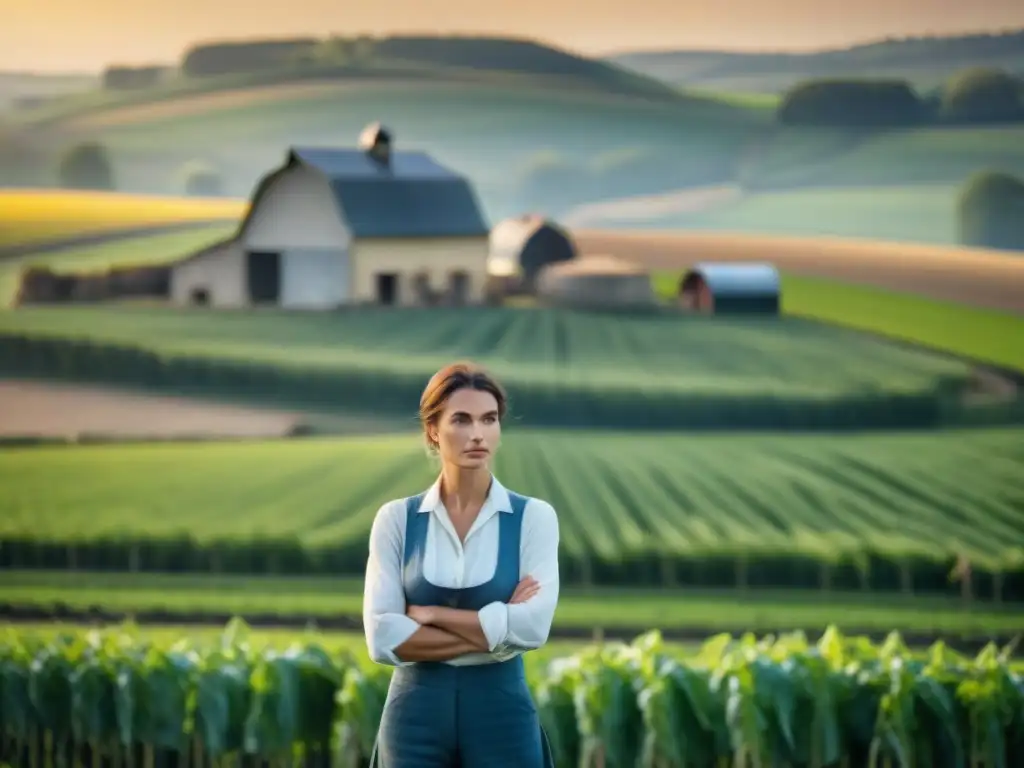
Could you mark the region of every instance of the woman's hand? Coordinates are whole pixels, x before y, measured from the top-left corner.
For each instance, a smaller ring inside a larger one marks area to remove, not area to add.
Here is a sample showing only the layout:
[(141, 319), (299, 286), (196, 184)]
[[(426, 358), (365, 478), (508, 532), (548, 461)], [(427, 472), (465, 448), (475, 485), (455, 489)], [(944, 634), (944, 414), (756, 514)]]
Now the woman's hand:
[(531, 576), (528, 575), (519, 582), (511, 598), (508, 602), (509, 605), (523, 603), (527, 601), (535, 595), (536, 595), (540, 588), (539, 583)]
[(425, 606), (409, 605), (407, 609), (406, 615), (421, 625), (426, 626), (434, 624), (436, 616), (435, 611), (433, 606)]

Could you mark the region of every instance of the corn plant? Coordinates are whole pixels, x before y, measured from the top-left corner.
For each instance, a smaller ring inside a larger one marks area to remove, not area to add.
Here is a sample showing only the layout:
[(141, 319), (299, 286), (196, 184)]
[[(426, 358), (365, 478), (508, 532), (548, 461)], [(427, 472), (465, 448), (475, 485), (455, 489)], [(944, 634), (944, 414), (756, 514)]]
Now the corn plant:
[[(1009, 652), (991, 645), (971, 659), (938, 642), (923, 654), (910, 651), (896, 632), (877, 646), (862, 638), (846, 638), (832, 627), (814, 644), (800, 633), (776, 638), (714, 636), (694, 655), (682, 659), (666, 650), (656, 630), (626, 643), (600, 644), (530, 669), (530, 686), (558, 768), (1015, 768), (1024, 764), (1024, 674)], [(10, 630), (0, 648), (0, 765), (25, 768), (361, 768), (369, 762), (392, 670), (327, 651), (315, 635), (298, 638), (285, 648), (253, 648), (244, 624), (235, 621), (226, 628), (219, 642), (204, 645), (186, 638), (164, 645), (147, 640), (134, 626), (62, 633), (48, 640)]]

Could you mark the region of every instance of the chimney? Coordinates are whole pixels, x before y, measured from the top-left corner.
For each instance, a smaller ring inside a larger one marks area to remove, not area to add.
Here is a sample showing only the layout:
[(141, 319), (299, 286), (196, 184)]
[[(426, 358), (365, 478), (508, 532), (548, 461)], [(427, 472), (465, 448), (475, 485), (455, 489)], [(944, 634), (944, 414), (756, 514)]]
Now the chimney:
[(359, 148), (378, 164), (386, 167), (390, 166), (391, 147), (392, 139), (390, 131), (378, 122), (374, 122), (364, 128), (359, 138)]

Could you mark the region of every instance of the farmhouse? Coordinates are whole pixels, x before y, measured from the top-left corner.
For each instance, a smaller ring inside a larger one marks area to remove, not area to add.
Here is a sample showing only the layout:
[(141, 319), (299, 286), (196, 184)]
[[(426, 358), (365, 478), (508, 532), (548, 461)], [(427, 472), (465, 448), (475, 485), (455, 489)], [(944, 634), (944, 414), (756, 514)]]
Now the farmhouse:
[(709, 314), (764, 314), (777, 315), (780, 310), (780, 281), (778, 271), (771, 264), (749, 263), (701, 263), (693, 266), (682, 278), (679, 285), (679, 303), (687, 311)]
[(540, 270), (536, 285), (537, 296), (547, 304), (583, 308), (638, 308), (656, 306), (657, 300), (653, 290), (650, 273), (636, 264), (605, 255), (592, 255), (564, 262), (547, 265)]
[(394, 152), (390, 132), (374, 123), (361, 134), (358, 149), (291, 148), (283, 165), (265, 176), (258, 184), (248, 212), (235, 236), (187, 257), (172, 268), (171, 295), (174, 303), (234, 307), (265, 305), (307, 309), (328, 309), (351, 304), (462, 304), (482, 301), (486, 283), (489, 230), (469, 181), (419, 151)]
[(533, 291), (539, 270), (548, 264), (572, 260), (578, 254), (570, 235), (557, 224), (538, 215), (527, 214), (522, 216), (505, 219), (491, 230), (488, 269), (490, 278), (501, 283), (511, 291)]

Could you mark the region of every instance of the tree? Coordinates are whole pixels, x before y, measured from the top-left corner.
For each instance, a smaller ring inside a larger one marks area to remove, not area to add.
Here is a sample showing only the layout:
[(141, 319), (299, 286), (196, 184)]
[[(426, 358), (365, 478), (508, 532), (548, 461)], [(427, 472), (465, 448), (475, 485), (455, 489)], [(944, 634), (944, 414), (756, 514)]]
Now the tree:
[(73, 189), (111, 190), (115, 188), (113, 169), (105, 148), (97, 142), (85, 142), (70, 149), (61, 159), (58, 169), (58, 174), (61, 186)]
[(969, 246), (1014, 250), (1024, 250), (1024, 181), (1002, 172), (987, 171), (974, 174), (964, 186), (957, 204), (959, 243)]
[(182, 169), (181, 174), (186, 195), (201, 197), (215, 197), (223, 194), (223, 180), (220, 174), (213, 168), (204, 163), (197, 161), (193, 161), (186, 164)]
[(940, 107), (940, 115), (944, 121), (955, 123), (988, 123), (1024, 120), (1024, 80), (1002, 70), (987, 68), (973, 68), (960, 73), (952, 78), (944, 89)]
[(919, 124), (927, 119), (929, 110), (907, 81), (895, 80), (820, 79), (798, 83), (786, 93), (780, 102), (776, 115), (778, 122), (785, 125), (849, 127), (872, 127), (901, 126)]

